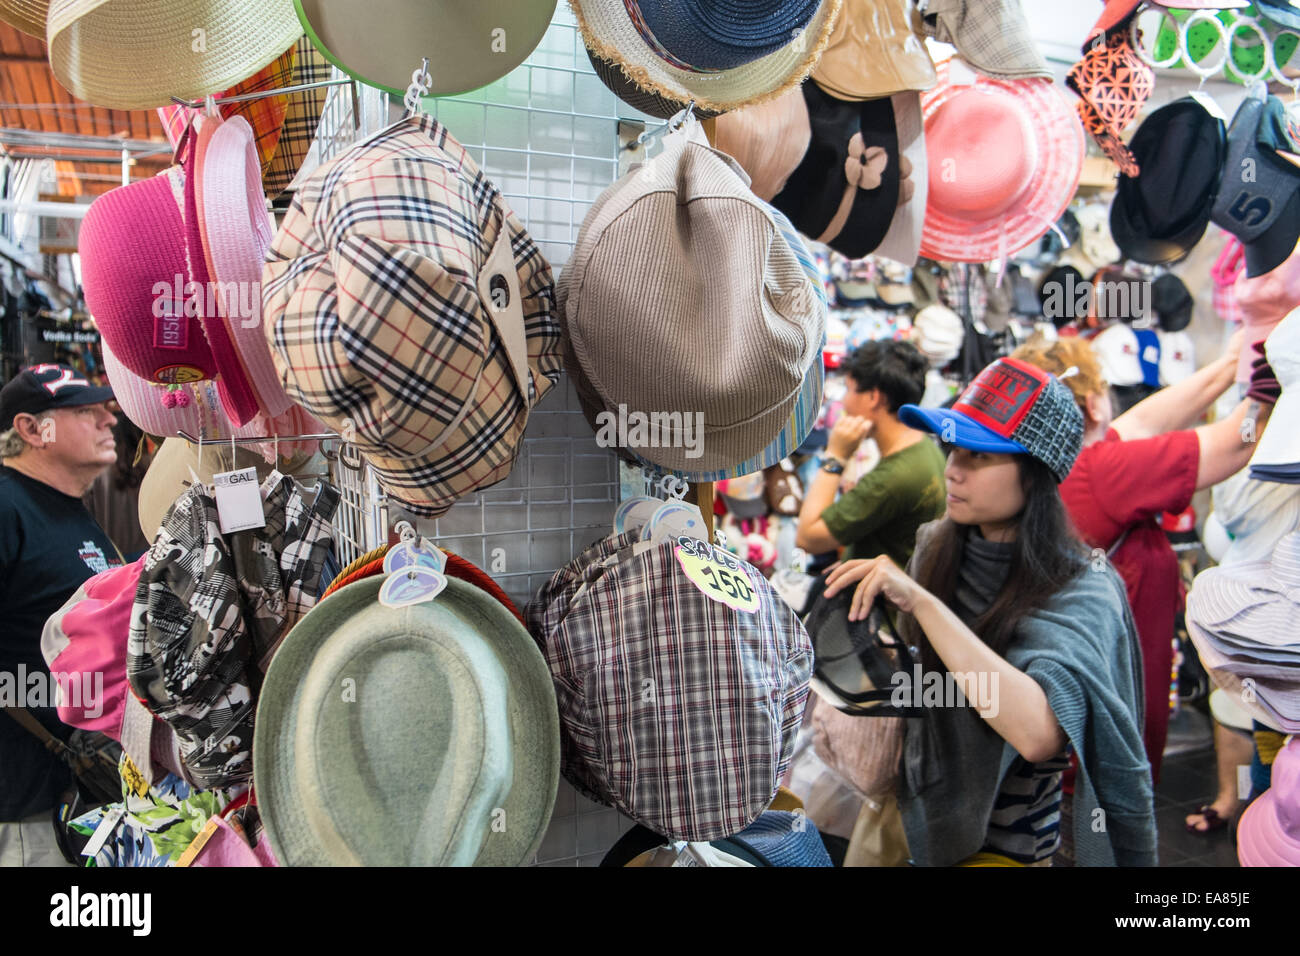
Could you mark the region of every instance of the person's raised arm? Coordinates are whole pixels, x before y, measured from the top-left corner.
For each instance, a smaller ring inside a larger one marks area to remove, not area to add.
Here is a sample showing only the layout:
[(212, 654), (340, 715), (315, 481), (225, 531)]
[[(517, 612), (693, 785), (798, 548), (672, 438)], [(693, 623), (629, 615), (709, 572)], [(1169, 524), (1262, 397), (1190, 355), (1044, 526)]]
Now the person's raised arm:
[(1169, 432), (1192, 428), (1215, 402), (1234, 382), (1241, 340), (1241, 332), (1233, 335), (1225, 354), (1181, 382), (1162, 389), (1140, 402), (1114, 420), (1112, 426), (1123, 440), (1144, 439)]
[[(821, 516), (835, 500), (841, 476), (819, 468), (805, 493), (798, 520), (795, 545), (810, 554), (821, 554), (832, 551), (849, 542), (838, 541)], [(827, 456), (846, 465), (871, 430), (871, 422), (863, 418), (844, 416), (836, 423), (828, 437)]]
[[(1237, 473), (1249, 463), (1271, 414), (1272, 406), (1248, 398), (1239, 404), (1232, 414), (1221, 420), (1195, 429), (1199, 446), (1199, 454), (1196, 484), (1198, 490), (1212, 487)], [(1256, 419), (1253, 428), (1242, 429), (1247, 417)]]

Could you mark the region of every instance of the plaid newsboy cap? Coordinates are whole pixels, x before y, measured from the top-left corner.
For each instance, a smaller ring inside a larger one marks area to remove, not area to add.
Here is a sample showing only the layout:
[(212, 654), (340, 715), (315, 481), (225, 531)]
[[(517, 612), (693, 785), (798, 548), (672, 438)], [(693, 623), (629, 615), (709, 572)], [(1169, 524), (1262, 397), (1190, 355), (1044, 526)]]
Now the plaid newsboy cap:
[(530, 410), (557, 382), (562, 364), (551, 268), (496, 189), (445, 127), (424, 115), (404, 119), (319, 168), (299, 190), (273, 242), (263, 274), (264, 327), (287, 395), (356, 444), (376, 471), (385, 491), (415, 515), (439, 516), (463, 495), (505, 479), (513, 466)]
[(527, 608), (524, 616), (550, 667), (561, 715), (561, 772), (581, 793), (614, 807), (670, 840), (706, 841), (736, 834), (768, 808), (793, 756), (794, 740), (804, 713), (813, 661), (812, 642), (795, 614), (755, 568), (738, 561), (759, 601), (752, 614), (712, 600), (689, 580), (677, 558), (678, 541), (635, 545), (622, 535), (591, 548), (547, 583)]

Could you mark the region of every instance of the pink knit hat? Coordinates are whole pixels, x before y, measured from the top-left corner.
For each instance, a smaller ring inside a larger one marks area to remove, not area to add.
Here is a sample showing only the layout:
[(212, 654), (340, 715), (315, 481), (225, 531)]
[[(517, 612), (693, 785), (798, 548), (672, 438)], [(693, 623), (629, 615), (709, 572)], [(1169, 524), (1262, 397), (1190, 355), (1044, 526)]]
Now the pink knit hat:
[(1300, 738), (1293, 736), (1289, 743), (1277, 753), (1272, 768), (1270, 789), (1255, 800), (1243, 814), (1238, 827), (1238, 855), (1241, 866), (1300, 867)]
[(1037, 240), (1055, 223), (1073, 198), (1081, 176), (1085, 151), (1085, 135), (1078, 116), (1065, 96), (1047, 78), (1003, 80), (977, 73), (969, 86), (951, 82), (952, 60), (937, 64), (939, 83), (922, 97), (929, 183), (920, 255), (941, 261), (982, 262), (1007, 257)]
[(197, 166), (199, 211), (209, 272), (220, 291), (217, 300), (221, 315), (262, 412), (273, 419), (287, 411), (292, 404), (281, 385), (262, 326), (261, 277), (263, 264), (275, 231), (263, 194), (254, 131), (244, 118), (235, 116), (221, 124), (212, 132), (201, 167)]
[(122, 365), (147, 381), (177, 384), (213, 378), (218, 371), (197, 317), (185, 315), (184, 289), (188, 276), (185, 253), (185, 230), (181, 210), (183, 199), (183, 172), (175, 166), (154, 177), (114, 189), (97, 198), (86, 212), (78, 238), (86, 302), (106, 345), (110, 346)]

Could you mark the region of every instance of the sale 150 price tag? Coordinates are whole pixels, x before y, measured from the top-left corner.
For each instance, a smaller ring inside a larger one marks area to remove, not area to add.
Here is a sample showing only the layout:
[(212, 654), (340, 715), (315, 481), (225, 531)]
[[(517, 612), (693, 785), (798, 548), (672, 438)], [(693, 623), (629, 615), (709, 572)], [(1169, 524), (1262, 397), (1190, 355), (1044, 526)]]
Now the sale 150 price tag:
[(759, 609), (759, 599), (746, 567), (729, 553), (715, 548), (702, 541), (683, 536), (679, 537), (675, 552), (677, 560), (688, 579), (708, 597), (741, 612), (753, 614)]

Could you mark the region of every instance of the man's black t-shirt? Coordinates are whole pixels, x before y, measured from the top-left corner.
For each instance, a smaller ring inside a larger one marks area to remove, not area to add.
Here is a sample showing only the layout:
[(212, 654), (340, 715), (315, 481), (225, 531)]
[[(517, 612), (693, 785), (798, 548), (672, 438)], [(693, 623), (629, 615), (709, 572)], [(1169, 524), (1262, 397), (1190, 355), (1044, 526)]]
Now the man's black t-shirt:
[[(114, 545), (79, 500), (5, 466), (0, 466), (0, 705), (28, 703), (34, 699), (31, 674), (39, 674), (50, 707), (29, 709), (55, 736), (66, 738), (71, 729), (58, 720), (39, 641), (46, 621), (91, 575), (123, 563)], [(71, 779), (65, 765), (30, 733), (5, 714), (0, 717), (0, 821), (15, 821), (52, 808)]]

